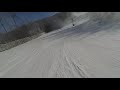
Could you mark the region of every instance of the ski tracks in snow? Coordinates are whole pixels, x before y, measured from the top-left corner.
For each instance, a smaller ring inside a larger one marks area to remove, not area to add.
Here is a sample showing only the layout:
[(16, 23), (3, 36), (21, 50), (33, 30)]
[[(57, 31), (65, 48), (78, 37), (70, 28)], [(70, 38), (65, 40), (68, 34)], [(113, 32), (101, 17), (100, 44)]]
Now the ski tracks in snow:
[(53, 63), (53, 64), (49, 72), (48, 78), (49, 77), (54, 77), (57, 78), (55, 77), (60, 78), (89, 78), (89, 74), (85, 71), (83, 66), (80, 64), (76, 62), (78, 62), (77, 58), (75, 58), (71, 57), (69, 52), (68, 52), (65, 42), (65, 40), (60, 47), (61, 49), (60, 48), (58, 52), (60, 52), (60, 57), (58, 58), (62, 58), (57, 60)]

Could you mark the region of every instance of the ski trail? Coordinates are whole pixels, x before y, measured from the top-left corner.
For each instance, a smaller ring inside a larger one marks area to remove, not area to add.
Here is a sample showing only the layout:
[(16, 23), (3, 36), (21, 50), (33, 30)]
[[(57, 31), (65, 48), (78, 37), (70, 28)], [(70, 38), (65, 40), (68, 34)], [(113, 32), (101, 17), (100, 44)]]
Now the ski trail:
[(115, 27), (116, 22), (113, 26), (113, 23), (105, 25), (101, 24), (102, 25), (97, 25), (99, 24), (95, 22), (93, 24), (90, 20), (90, 22), (79, 25), (75, 27), (70, 27), (64, 28), (59, 31), (57, 31), (47, 34), (42, 37), (39, 37), (24, 44), (4, 52), (0, 53), (0, 77), (6, 78), (7, 77), (11, 78), (12, 77), (22, 77), (45, 78), (79, 78), (104, 77), (120, 77), (120, 32), (118, 32), (120, 27)]
[[(4, 75), (9, 71), (14, 68), (19, 64), (23, 62), (26, 63), (23, 61), (29, 61), (30, 57), (31, 59), (32, 57), (30, 54), (29, 56), (25, 56), (27, 57), (23, 56), (15, 57), (14, 59), (2, 67), (0, 69), (0, 77)], [(37, 54), (35, 52), (37, 51), (35, 50), (32, 51), (32, 53)], [(20, 61), (20, 59), (21, 59), (21, 60)], [(18, 60), (19, 60), (19, 61), (18, 62)]]
[(65, 59), (63, 60), (67, 60), (66, 61), (69, 65), (72, 70), (72, 71), (74, 74), (76, 76), (80, 78), (88, 78), (90, 76), (88, 74), (84, 69), (82, 65), (76, 63), (76, 60), (78, 59), (70, 57), (71, 56), (67, 54), (66, 51), (67, 51), (65, 47), (65, 43), (64, 41), (63, 52), (63, 56)]
[(82, 65), (78, 64), (77, 63), (77, 59), (76, 58), (72, 58), (68, 52), (67, 54), (67, 50), (65, 45), (65, 41), (62, 41), (64, 42), (60, 42), (62, 43), (60, 47), (59, 45), (59, 49), (56, 51), (59, 52), (59, 55), (55, 55), (54, 58), (55, 56), (58, 57), (54, 62), (52, 65), (51, 69), (49, 71), (48, 78), (52, 77), (53, 79), (53, 77), (56, 78), (89, 78), (89, 74), (85, 71)]

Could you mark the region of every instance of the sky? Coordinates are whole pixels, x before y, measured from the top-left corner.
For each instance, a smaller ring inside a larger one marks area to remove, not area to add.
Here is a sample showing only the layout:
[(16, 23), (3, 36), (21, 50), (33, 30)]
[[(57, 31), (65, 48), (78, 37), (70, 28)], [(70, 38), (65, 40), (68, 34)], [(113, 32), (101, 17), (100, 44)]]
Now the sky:
[(22, 18), (24, 18), (24, 16), (28, 16), (28, 18), (32, 20), (36, 20), (44, 18), (54, 14), (56, 12), (17, 12), (19, 13), (15, 13)]
[[(17, 24), (20, 25), (22, 25), (24, 21), (24, 23), (26, 23), (30, 21), (33, 21), (41, 19), (54, 15), (56, 12), (0, 12), (0, 18), (3, 18), (1, 19), (3, 20), (0, 19), (0, 22), (2, 22), (5, 27), (9, 32), (10, 28), (14, 28), (14, 24), (13, 19), (12, 19), (9, 17), (15, 13), (19, 18), (17, 18), (15, 19)], [(2, 25), (0, 24), (0, 33), (5, 33), (5, 31)]]

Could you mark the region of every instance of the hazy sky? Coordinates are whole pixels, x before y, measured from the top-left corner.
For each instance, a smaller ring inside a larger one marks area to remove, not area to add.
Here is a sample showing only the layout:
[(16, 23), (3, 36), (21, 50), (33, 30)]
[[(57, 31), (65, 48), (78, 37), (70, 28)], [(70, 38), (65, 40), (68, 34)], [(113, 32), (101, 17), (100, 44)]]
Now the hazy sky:
[[(7, 28), (9, 27), (13, 27), (12, 24), (14, 24), (12, 19), (8, 17), (10, 17), (13, 13), (16, 13), (17, 17), (18, 15), (23, 21), (24, 19), (24, 22), (30, 21), (34, 21), (40, 19), (50, 16), (56, 13), (57, 12), (0, 12), (0, 18), (4, 18), (2, 20), (2, 22), (6, 24), (3, 25)], [(5, 31), (3, 27), (0, 25), (0, 32), (4, 32)], [(18, 19), (18, 21), (16, 18), (16, 22), (18, 23), (22, 22)], [(7, 24), (5, 23), (7, 20), (8, 23)], [(10, 24), (11, 24), (11, 25), (10, 26)]]
[(28, 18), (32, 19), (30, 20), (35, 20), (47, 17), (54, 14), (56, 12), (18, 12), (17, 15), (24, 18), (24, 16), (28, 16)]

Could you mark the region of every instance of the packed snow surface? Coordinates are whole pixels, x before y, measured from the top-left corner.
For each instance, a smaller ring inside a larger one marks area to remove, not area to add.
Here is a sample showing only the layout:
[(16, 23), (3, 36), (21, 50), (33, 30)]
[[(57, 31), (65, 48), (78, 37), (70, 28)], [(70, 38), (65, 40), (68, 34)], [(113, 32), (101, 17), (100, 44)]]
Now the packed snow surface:
[(90, 21), (92, 20), (84, 21), (79, 21), (79, 25), (73, 27), (66, 27), (57, 31), (54, 31), (48, 34), (39, 37), (26, 43), (6, 51), (2, 52), (0, 52), (0, 77), (3, 78), (113, 78), (120, 77), (120, 23), (118, 22), (117, 22), (103, 23), (96, 21)]

